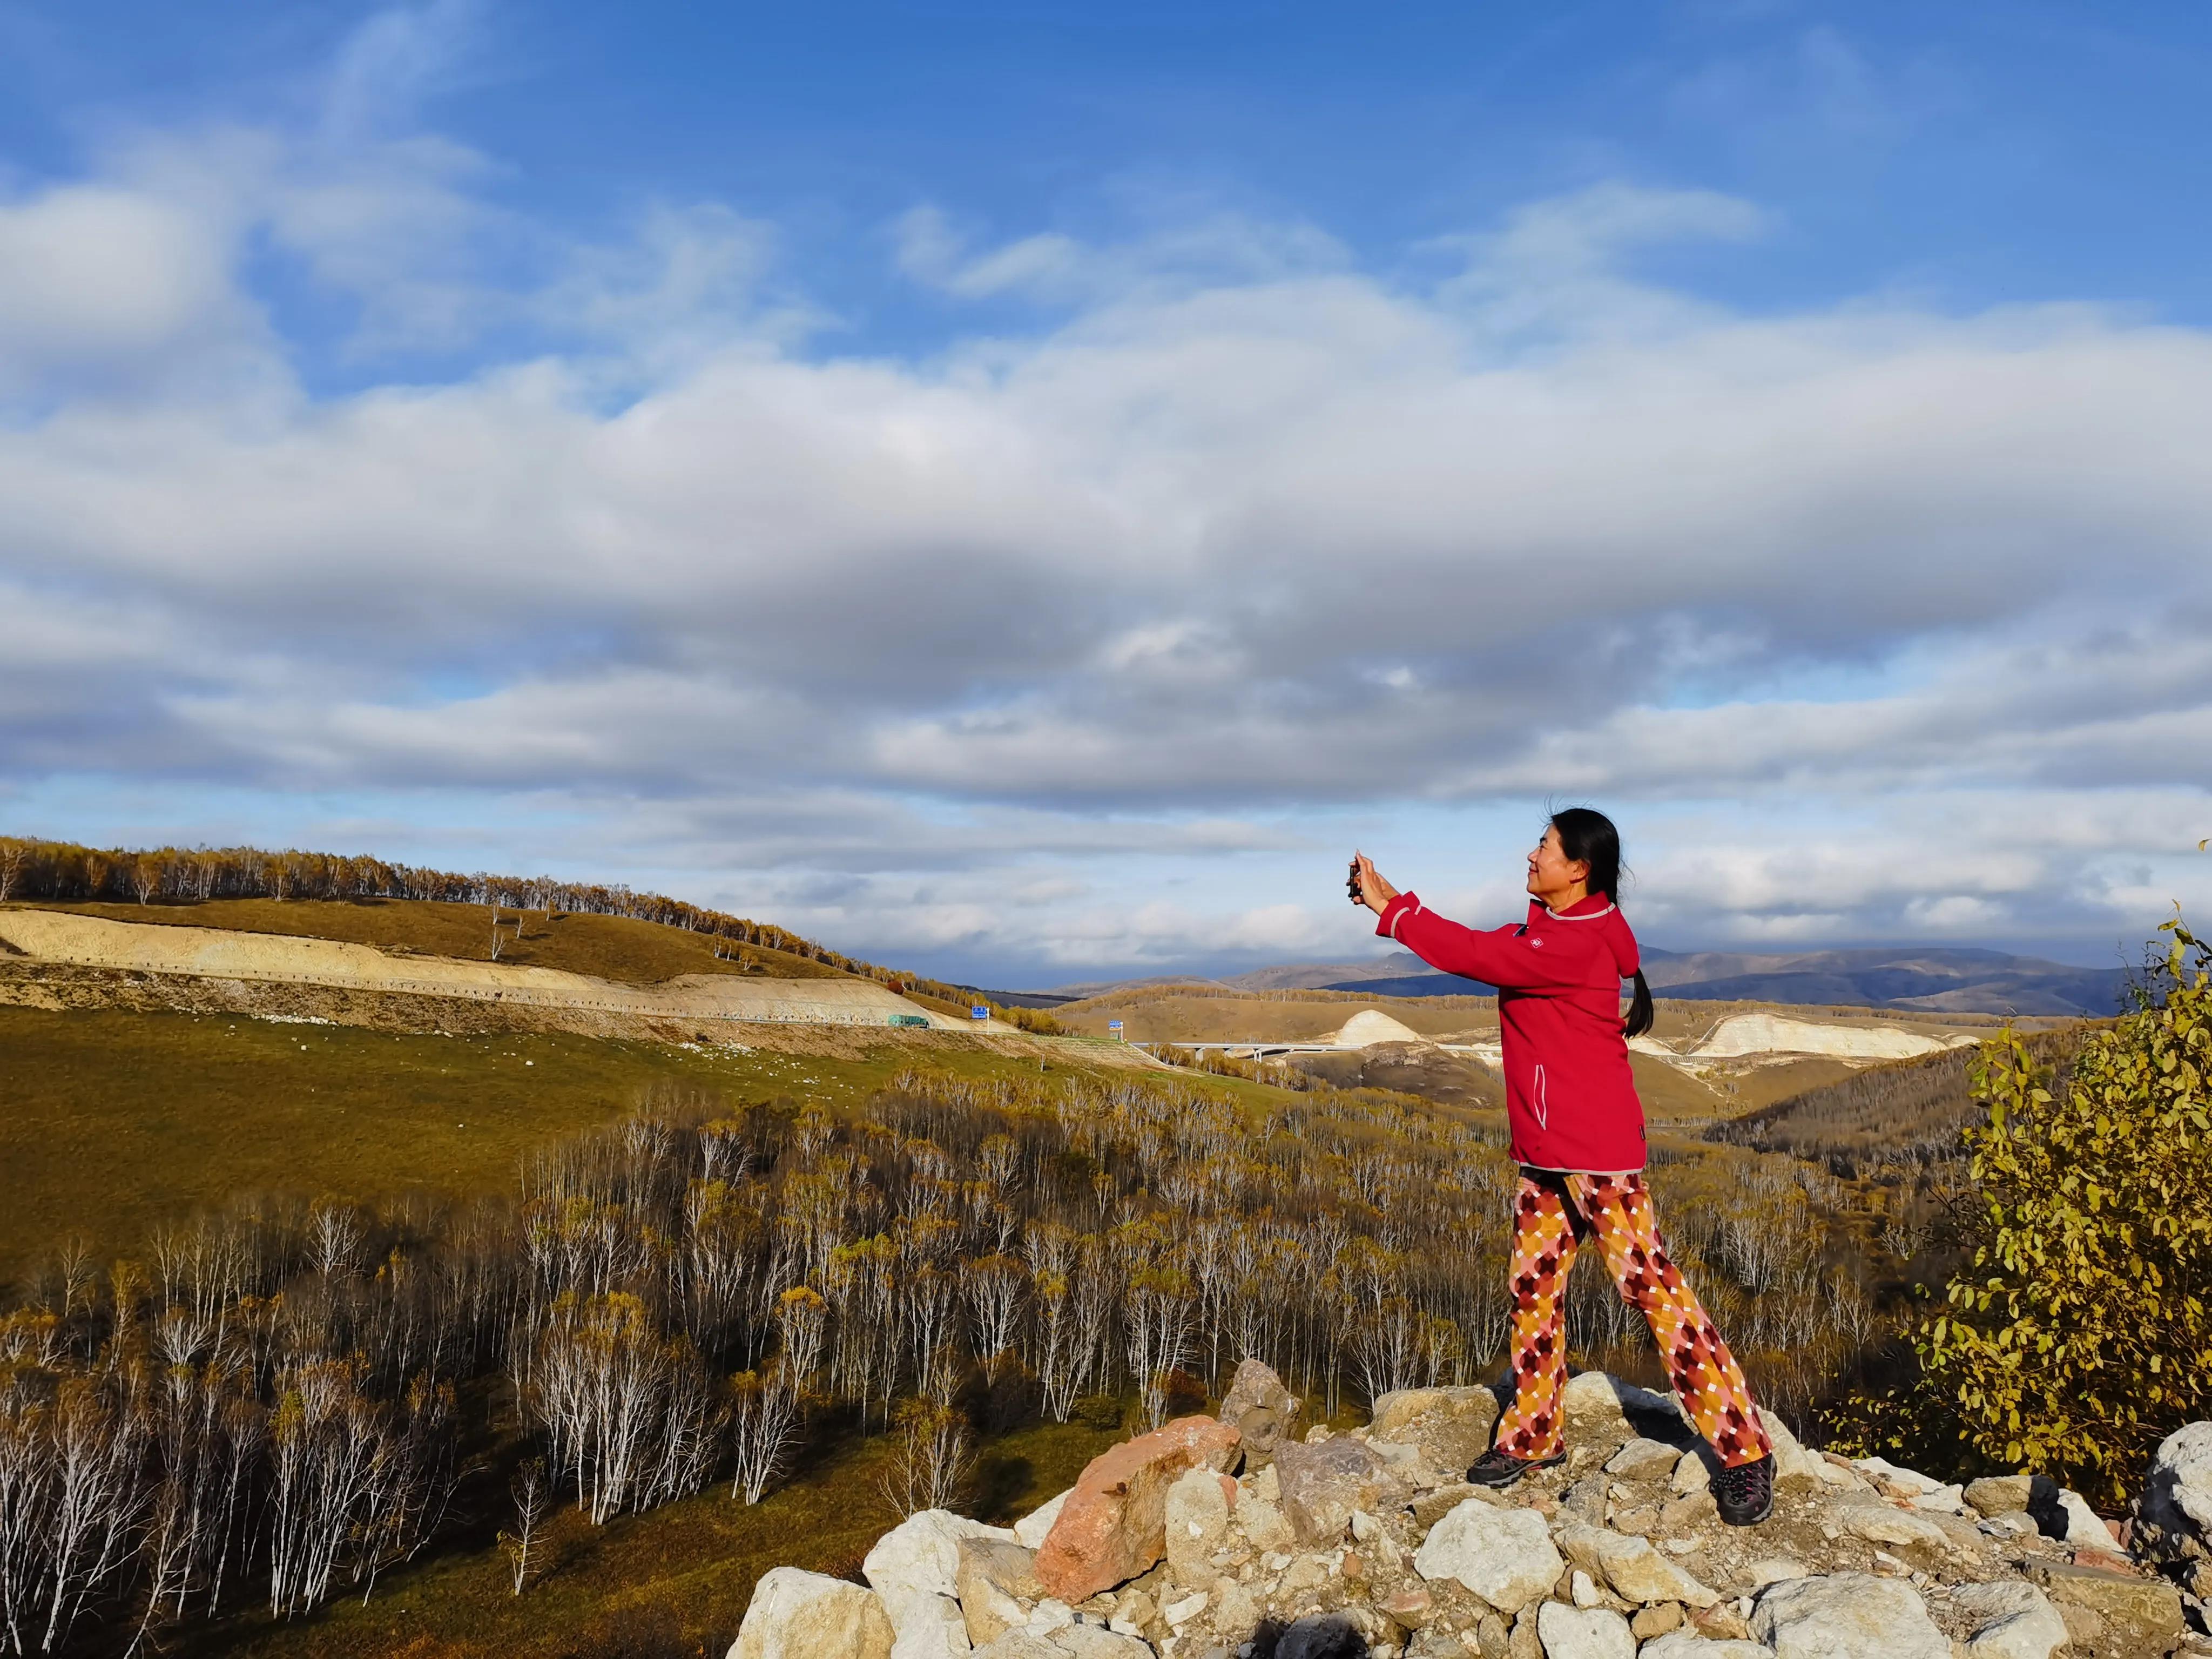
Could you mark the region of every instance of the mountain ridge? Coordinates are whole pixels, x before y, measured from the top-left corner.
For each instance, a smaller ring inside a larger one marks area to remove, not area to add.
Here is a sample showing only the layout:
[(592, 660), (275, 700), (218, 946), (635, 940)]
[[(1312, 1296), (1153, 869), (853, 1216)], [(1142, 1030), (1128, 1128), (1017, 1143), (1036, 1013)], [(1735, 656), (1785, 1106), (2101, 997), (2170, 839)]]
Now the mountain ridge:
[[(1757, 1001), (1794, 1006), (1849, 1006), (1934, 1012), (2099, 1017), (2118, 1011), (2130, 976), (2125, 969), (2086, 968), (1984, 948), (1908, 945), (1781, 952), (1705, 951), (1676, 952), (1647, 946), (1644, 953), (1646, 977), (1656, 994), (1677, 1000)], [(1431, 968), (1407, 951), (1364, 962), (1283, 963), (1218, 978), (1172, 975), (1055, 988), (1048, 994), (1073, 997), (1179, 982), (1201, 983), (1239, 990), (1330, 989), (1395, 997), (1464, 994), (1469, 981)]]

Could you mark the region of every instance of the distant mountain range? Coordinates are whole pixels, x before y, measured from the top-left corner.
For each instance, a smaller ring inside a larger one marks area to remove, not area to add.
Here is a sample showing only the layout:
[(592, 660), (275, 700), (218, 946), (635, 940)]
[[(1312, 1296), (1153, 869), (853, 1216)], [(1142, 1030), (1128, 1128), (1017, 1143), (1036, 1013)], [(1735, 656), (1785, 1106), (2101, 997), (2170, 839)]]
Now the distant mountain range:
[[(1643, 951), (1646, 977), (1656, 994), (1670, 999), (1883, 1007), (1936, 1012), (2014, 1013), (2025, 1016), (2106, 1015), (2118, 1012), (2128, 977), (2124, 969), (2088, 969), (1981, 949), (1907, 946), (1777, 953)], [(1401, 997), (1467, 994), (1471, 982), (1431, 969), (1408, 951), (1362, 963), (1285, 964), (1207, 982), (1251, 990), (1316, 988)], [(1058, 988), (1057, 998), (1097, 995), (1109, 989), (1174, 981), (1170, 978)]]

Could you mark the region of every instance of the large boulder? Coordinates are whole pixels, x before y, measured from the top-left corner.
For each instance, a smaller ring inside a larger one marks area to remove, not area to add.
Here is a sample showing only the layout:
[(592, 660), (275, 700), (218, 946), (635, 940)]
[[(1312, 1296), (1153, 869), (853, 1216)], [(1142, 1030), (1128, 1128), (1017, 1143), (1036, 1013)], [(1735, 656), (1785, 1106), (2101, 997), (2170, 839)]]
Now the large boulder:
[(2190, 1423), (2165, 1437), (2153, 1455), (2136, 1508), (2138, 1547), (2156, 1559), (2178, 1562), (2206, 1559), (2212, 1552), (2212, 1420)]
[(1341, 1539), (1354, 1511), (1376, 1512), (1400, 1483), (1382, 1458), (1362, 1440), (1338, 1436), (1315, 1444), (1285, 1442), (1277, 1447), (1273, 1467), (1279, 1482), (1281, 1508), (1300, 1544), (1323, 1547)]
[(1499, 1410), (1496, 1395), (1486, 1386), (1412, 1389), (1388, 1393), (1375, 1399), (1368, 1433), (1371, 1440), (1413, 1446), (1431, 1468), (1445, 1473), (1463, 1470), (1487, 1451)]
[(1779, 1659), (1951, 1659), (1951, 1642), (1929, 1619), (1923, 1601), (1908, 1583), (1862, 1573), (1848, 1572), (1788, 1580), (1769, 1587), (1760, 1596), (1751, 1620), (1752, 1636), (1771, 1646)]
[(957, 1598), (961, 1541), (969, 1539), (1014, 1542), (1014, 1534), (939, 1510), (920, 1511), (880, 1538), (864, 1559), (863, 1574), (881, 1598), (896, 1635), (890, 1659), (956, 1659), (971, 1647), (964, 1617)]
[(1218, 1419), (1239, 1430), (1247, 1473), (1267, 1466), (1279, 1445), (1290, 1437), (1301, 1404), (1297, 1397), (1290, 1395), (1277, 1373), (1261, 1361), (1248, 1357), (1241, 1362), (1222, 1404)]
[(792, 1567), (777, 1567), (762, 1576), (726, 1659), (890, 1659), (895, 1632), (882, 1601), (873, 1590), (845, 1581)]
[(1637, 1659), (1638, 1644), (1627, 1620), (1618, 1613), (1599, 1607), (1583, 1608), (1547, 1601), (1538, 1608), (1537, 1630), (1546, 1659)]
[(1508, 1618), (1546, 1595), (1565, 1571), (1565, 1563), (1553, 1545), (1543, 1517), (1532, 1510), (1500, 1508), (1471, 1498), (1460, 1504), (1436, 1523), (1415, 1554), (1414, 1570), (1426, 1580), (1451, 1579)]
[(2063, 1618), (2040, 1589), (2018, 1580), (1960, 1585), (1953, 1591), (1952, 1605), (1972, 1626), (1966, 1649), (1973, 1659), (2050, 1659), (2063, 1651), (2070, 1638)]
[(1236, 1462), (1242, 1436), (1235, 1426), (1195, 1415), (1178, 1419), (1160, 1429), (1112, 1448), (1088, 1464), (1038, 1549), (1035, 1571), (1047, 1594), (1072, 1604), (1133, 1578), (1158, 1563), (1165, 1554), (1165, 1506), (1168, 1490), (1179, 1477), (1194, 1468), (1225, 1471)]

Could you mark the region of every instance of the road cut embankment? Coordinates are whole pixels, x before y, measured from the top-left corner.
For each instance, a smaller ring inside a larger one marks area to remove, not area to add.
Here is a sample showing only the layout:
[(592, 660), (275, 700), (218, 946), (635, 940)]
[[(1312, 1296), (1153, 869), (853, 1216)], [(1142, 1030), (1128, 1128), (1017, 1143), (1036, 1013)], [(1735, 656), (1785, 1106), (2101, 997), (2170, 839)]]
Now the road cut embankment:
[(198, 927), (131, 924), (64, 913), (27, 909), (0, 911), (0, 946), (33, 961), (71, 966), (270, 984), (308, 986), (665, 1020), (884, 1026), (921, 1018), (938, 1030), (1010, 1031), (997, 1021), (958, 1020), (909, 1001), (871, 981), (856, 979), (775, 980), (726, 975), (689, 975), (651, 985), (629, 985), (556, 969), (387, 953), (374, 947), (336, 941)]

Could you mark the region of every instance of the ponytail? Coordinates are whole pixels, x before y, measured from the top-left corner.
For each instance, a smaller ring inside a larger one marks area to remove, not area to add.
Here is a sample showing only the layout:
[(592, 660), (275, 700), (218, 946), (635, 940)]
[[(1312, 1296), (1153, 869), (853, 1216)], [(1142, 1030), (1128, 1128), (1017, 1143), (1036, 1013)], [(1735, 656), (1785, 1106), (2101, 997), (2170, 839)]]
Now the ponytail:
[(1633, 994), (1628, 1013), (1624, 1022), (1624, 1036), (1631, 1038), (1644, 1036), (1650, 1030), (1654, 1023), (1654, 1007), (1650, 991), (1643, 971), (1639, 968), (1633, 975)]
[[(1606, 815), (1586, 807), (1569, 807), (1553, 813), (1549, 823), (1559, 830), (1562, 850), (1568, 860), (1586, 861), (1589, 866), (1587, 890), (1617, 904), (1624, 871), (1618, 830)], [(1639, 968), (1633, 975), (1634, 994), (1622, 1027), (1626, 1038), (1648, 1034), (1654, 1023), (1653, 1000), (1644, 975)]]

